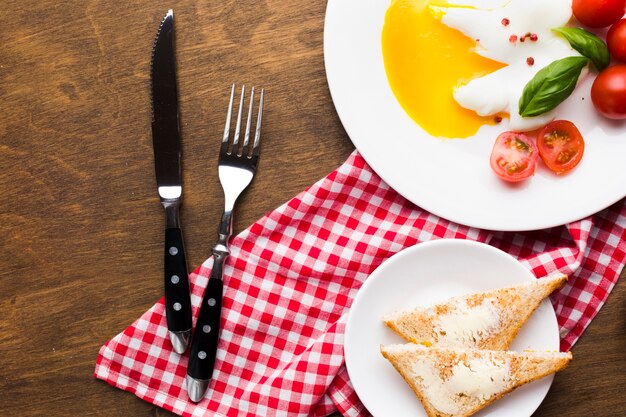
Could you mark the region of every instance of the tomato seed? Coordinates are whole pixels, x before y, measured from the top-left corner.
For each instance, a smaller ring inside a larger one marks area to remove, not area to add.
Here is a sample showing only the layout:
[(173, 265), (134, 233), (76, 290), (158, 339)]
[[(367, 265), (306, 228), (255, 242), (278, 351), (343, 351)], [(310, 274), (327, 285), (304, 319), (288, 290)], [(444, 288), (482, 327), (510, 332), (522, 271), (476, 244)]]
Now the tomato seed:
[(525, 152), (529, 152), (530, 148), (529, 147), (524, 141), (517, 139), (516, 138), (514, 144), (517, 149)]
[(565, 163), (572, 159), (572, 156), (573, 158), (575, 152), (572, 150), (564, 150), (560, 152), (559, 153), (557, 157), (557, 162), (561, 163)]

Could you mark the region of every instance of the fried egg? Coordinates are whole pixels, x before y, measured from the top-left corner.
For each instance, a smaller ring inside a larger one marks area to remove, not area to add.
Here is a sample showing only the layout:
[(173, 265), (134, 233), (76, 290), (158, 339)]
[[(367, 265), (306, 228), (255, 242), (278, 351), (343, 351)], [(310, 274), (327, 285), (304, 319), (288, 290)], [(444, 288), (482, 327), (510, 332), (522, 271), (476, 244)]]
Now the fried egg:
[(542, 68), (554, 61), (569, 56), (578, 56), (566, 40), (553, 33), (552, 28), (565, 26), (572, 17), (571, 0), (457, 0), (453, 3), (440, 0), (394, 0), (387, 11), (382, 36), (383, 57), (389, 84), (400, 105), (424, 130), (436, 137), (463, 138), (473, 136), (483, 125), (495, 123), (508, 116), (510, 129), (523, 131), (535, 129), (544, 125), (555, 117), (555, 110), (537, 117), (525, 118), (519, 116), (518, 103), (525, 85)]

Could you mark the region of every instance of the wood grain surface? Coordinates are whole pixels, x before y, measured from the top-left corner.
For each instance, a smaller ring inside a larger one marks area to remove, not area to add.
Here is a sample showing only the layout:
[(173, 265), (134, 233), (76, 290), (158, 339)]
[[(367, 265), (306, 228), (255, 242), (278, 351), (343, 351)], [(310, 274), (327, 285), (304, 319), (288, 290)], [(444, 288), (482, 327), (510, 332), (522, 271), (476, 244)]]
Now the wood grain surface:
[[(340, 165), (354, 148), (336, 115), (326, 82), (323, 58), (323, 27), (326, 2), (305, 0), (141, 1), (69, 1), (5, 0), (0, 11), (0, 192), (0, 416), (167, 416), (171, 414), (93, 378), (94, 361), (101, 345), (132, 322), (162, 296), (162, 239), (164, 216), (156, 194), (151, 141), (148, 73), (152, 43), (158, 23), (168, 8), (175, 8), (180, 106), (184, 147), (184, 203), (182, 219), (190, 268), (208, 258), (223, 200), (216, 174), (217, 151), (229, 86), (234, 81), (265, 86), (267, 95), (263, 137), (263, 157), (257, 178), (243, 197), (236, 213), (235, 230), (239, 231)], [(574, 349), (575, 360), (567, 370), (558, 375), (548, 397), (535, 416), (623, 416), (626, 412), (626, 287), (619, 283), (603, 309)]]

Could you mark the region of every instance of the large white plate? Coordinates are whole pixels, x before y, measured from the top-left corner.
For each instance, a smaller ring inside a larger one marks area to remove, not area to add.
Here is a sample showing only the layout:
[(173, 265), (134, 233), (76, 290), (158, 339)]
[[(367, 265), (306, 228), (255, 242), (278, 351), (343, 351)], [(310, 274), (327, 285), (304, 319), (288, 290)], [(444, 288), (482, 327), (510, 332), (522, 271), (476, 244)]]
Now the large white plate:
[(435, 214), (458, 223), (487, 229), (512, 231), (540, 229), (560, 225), (591, 215), (626, 196), (626, 171), (623, 167), (623, 159), (626, 154), (626, 123), (608, 121), (595, 113), (589, 94), (592, 76), (562, 105), (561, 117), (574, 121), (586, 140), (586, 152), (580, 165), (569, 175), (557, 177), (542, 166), (532, 179), (516, 186), (510, 186), (497, 179), (490, 169), (488, 160), (496, 136), (507, 128), (507, 120), (499, 126), (485, 126), (472, 138), (465, 140), (443, 140), (432, 138), (407, 116), (396, 100), (388, 84), (384, 68), (381, 47), (381, 33), (386, 10), (392, 0), (329, 0), (326, 13), (324, 40), (325, 64), (330, 91), (339, 116), (348, 134), (358, 150), (372, 168), (392, 187), (410, 201)]
[[(380, 353), (380, 344), (404, 343), (403, 339), (391, 330), (382, 322), (381, 317), (392, 311), (419, 306), (429, 306), (450, 297), (513, 285), (535, 279), (532, 273), (511, 256), (493, 247), (472, 241), (445, 239), (420, 244), (406, 249), (391, 257), (377, 268), (360, 289), (350, 310), (346, 331), (344, 349), (346, 364), (350, 379), (360, 399), (370, 412), (377, 417), (410, 417), (426, 416), (420, 401), (392, 366)], [(543, 350), (559, 350), (558, 326), (555, 313), (549, 300), (545, 300), (525, 324), (509, 349), (519, 351), (526, 349)], [(477, 413), (475, 417), (529, 417), (543, 400), (551, 385), (554, 376), (549, 376), (520, 388)]]

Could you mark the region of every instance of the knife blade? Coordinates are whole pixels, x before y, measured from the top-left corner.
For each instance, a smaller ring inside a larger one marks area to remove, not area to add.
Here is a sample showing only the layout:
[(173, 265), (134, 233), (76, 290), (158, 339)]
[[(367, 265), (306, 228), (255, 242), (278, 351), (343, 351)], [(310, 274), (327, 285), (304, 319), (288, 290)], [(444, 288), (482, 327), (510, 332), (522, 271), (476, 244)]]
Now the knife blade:
[(181, 355), (188, 347), (192, 328), (191, 307), (187, 267), (179, 216), (182, 193), (181, 168), (181, 146), (176, 78), (174, 39), (174, 15), (171, 8), (162, 20), (153, 46), (151, 68), (152, 130), (155, 170), (158, 193), (165, 212), (166, 221), (164, 255), (164, 285), (166, 318), (169, 336), (174, 350)]

